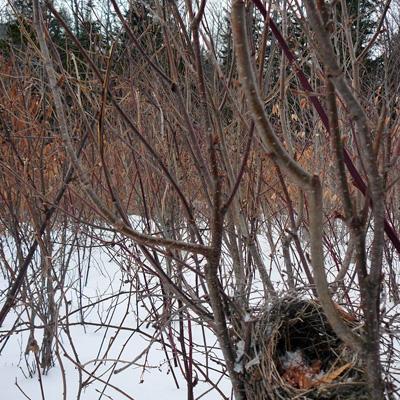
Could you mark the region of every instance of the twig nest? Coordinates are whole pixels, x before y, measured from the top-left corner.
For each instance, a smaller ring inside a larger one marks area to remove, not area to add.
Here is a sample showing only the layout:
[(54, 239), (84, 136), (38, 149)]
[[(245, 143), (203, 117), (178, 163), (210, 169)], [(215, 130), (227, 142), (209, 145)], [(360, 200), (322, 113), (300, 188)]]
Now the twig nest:
[[(320, 304), (316, 301), (297, 297), (286, 297), (276, 300), (262, 312), (253, 324), (250, 335), (247, 340), (243, 369), (245, 385), (248, 398), (256, 400), (267, 399), (327, 399), (331, 400), (348, 399), (369, 399), (365, 379), (365, 373), (361, 366), (359, 357), (346, 347), (334, 332), (328, 322)], [(345, 322), (355, 329), (358, 324), (354, 317), (338, 306)]]

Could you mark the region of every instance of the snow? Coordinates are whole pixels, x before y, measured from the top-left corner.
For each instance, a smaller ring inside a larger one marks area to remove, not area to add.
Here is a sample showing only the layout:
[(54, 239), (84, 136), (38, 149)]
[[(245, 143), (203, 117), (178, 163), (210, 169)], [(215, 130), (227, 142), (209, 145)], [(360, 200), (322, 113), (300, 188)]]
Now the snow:
[[(110, 232), (90, 232), (94, 241), (82, 241), (83, 235), (78, 238), (78, 246), (73, 252), (67, 266), (65, 292), (56, 291), (56, 301), (59, 307), (57, 346), (60, 356), (46, 375), (42, 375), (44, 398), (41, 393), (35, 356), (32, 352), (25, 356), (25, 350), (29, 335), (31, 304), (21, 305), (8, 315), (4, 326), (0, 328), (0, 366), (1, 400), (45, 399), (118, 400), (126, 399), (145, 400), (160, 397), (167, 400), (187, 399), (182, 356), (178, 356), (175, 362), (173, 349), (180, 350), (179, 335), (179, 315), (173, 313), (166, 316), (164, 328), (160, 330), (154, 325), (163, 319), (164, 306), (157, 278), (150, 272), (145, 274), (147, 291), (143, 287), (143, 270), (136, 268), (134, 257), (129, 258), (119, 245), (110, 246), (110, 242), (123, 244), (129, 249), (134, 244), (122, 242)], [(224, 370), (221, 352), (213, 333), (192, 315), (191, 322), (193, 359), (198, 363), (199, 370), (194, 365), (193, 380), (198, 381), (194, 387), (195, 397), (207, 400), (223, 398), (206, 379), (205, 374), (214, 385), (216, 382), (226, 399), (231, 397), (231, 386)], [(256, 237), (263, 254), (263, 260), (278, 291), (286, 291), (280, 263), (281, 252), (279, 235), (275, 231), (269, 240), (263, 234)], [(399, 335), (400, 328), (399, 307), (386, 296), (384, 300), (386, 326), (382, 338), (393, 347), (390, 369), (399, 378), (398, 362), (400, 346)], [(258, 355), (244, 365), (244, 341), (240, 340), (236, 345), (235, 370), (240, 373), (260, 363)], [(282, 366), (286, 369), (305, 363), (300, 350), (285, 353), (281, 360)], [(251, 302), (255, 304), (263, 300), (263, 289), (259, 278), (255, 272)], [(12, 240), (5, 235), (1, 240), (6, 257), (15, 262)], [(38, 315), (35, 320), (35, 337), (40, 345), (43, 334), (42, 323)], [(8, 277), (0, 273), (0, 298), (4, 298), (8, 285)], [(60, 252), (61, 246), (56, 245), (53, 262), (59, 269), (63, 267)], [(188, 285), (195, 285), (194, 272), (184, 270), (182, 274)], [(357, 291), (349, 290), (348, 295), (357, 307), (359, 300)], [(30, 272), (30, 283), (38, 289), (40, 278)], [(189, 327), (186, 320), (184, 328), (186, 351), (190, 348), (188, 340)], [(144, 229), (140, 219), (133, 216), (131, 220), (137, 230)], [(245, 323), (252, 322), (252, 315), (249, 311), (242, 316)], [(332, 270), (334, 265), (327, 254), (327, 269)], [(67, 242), (72, 244), (73, 233), (68, 231)], [(80, 380), (87, 383), (79, 394)], [(269, 325), (264, 334), (271, 334)], [(66, 384), (62, 383), (64, 369)], [(40, 262), (37, 255), (35, 263)], [(55, 242), (62, 242), (59, 237)], [(67, 314), (69, 325), (67, 330)]]
[(243, 358), (245, 354), (245, 342), (242, 340), (240, 340), (236, 345), (236, 356), (234, 368), (235, 372), (240, 373), (244, 372), (243, 371)]
[[(60, 305), (57, 343), (61, 361), (55, 359), (55, 365), (46, 375), (42, 375), (44, 399), (77, 399), (79, 391), (80, 367), (82, 381), (89, 380), (80, 394), (80, 400), (91, 400), (154, 399), (158, 397), (174, 400), (187, 399), (186, 383), (181, 371), (182, 357), (174, 364), (171, 346), (181, 347), (175, 336), (173, 343), (168, 338), (168, 329), (178, 329), (177, 316), (171, 315), (171, 322), (161, 331), (162, 337), (149, 318), (149, 309), (161, 306), (160, 298), (147, 298), (133, 286), (130, 274), (123, 271), (118, 256), (118, 249), (111, 250), (98, 246), (92, 250), (91, 255), (74, 252), (68, 268), (65, 296), (69, 303), (59, 301), (63, 295), (57, 291), (57, 299)], [(34, 353), (24, 354), (29, 335), (28, 323), (29, 319), (26, 309), (21, 306), (9, 314), (4, 325), (0, 329), (0, 382), (2, 388), (0, 398), (4, 400), (43, 399), (38, 381), (37, 364)], [(203, 374), (207, 374), (212, 382), (218, 382), (225, 396), (229, 397), (231, 390), (230, 384), (223, 372), (221, 353), (212, 332), (206, 328), (204, 333), (207, 343), (207, 354), (203, 344), (203, 331), (194, 318), (191, 322), (193, 341), (193, 357), (199, 364), (201, 371), (194, 367), (193, 379), (199, 380), (194, 389), (196, 398), (204, 393), (203, 400), (222, 398), (205, 379)], [(35, 321), (35, 338), (40, 345), (43, 336), (42, 321), (37, 317)], [(0, 294), (6, 292), (8, 282), (3, 275), (0, 279)], [(79, 287), (79, 272), (83, 277), (88, 276), (87, 283), (83, 288)], [(155, 277), (148, 276), (149, 285), (156, 284)], [(5, 341), (7, 333), (14, 327), (14, 333)], [(160, 339), (165, 341), (169, 362)], [(66, 386), (63, 385), (62, 367), (65, 372)], [(69, 314), (69, 330), (66, 329), (66, 318)], [(178, 382), (178, 388), (173, 377), (171, 366)]]
[(260, 359), (258, 353), (253, 359), (246, 363), (245, 368), (247, 370), (248, 370), (252, 367), (257, 365), (260, 364)]
[(282, 356), (280, 357), (280, 361), (282, 365), (283, 368), (286, 369), (296, 367), (304, 366), (305, 360), (304, 362), (304, 357), (302, 352), (299, 348), (293, 352), (289, 351), (288, 351)]

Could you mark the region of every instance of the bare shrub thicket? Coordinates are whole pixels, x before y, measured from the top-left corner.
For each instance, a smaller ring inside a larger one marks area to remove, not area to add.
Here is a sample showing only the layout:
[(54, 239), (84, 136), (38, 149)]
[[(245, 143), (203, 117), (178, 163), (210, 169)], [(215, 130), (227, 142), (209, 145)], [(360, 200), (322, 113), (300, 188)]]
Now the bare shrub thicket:
[[(30, 12), (15, 14), (19, 40), (6, 44), (0, 59), (1, 198), (2, 272), (10, 287), (3, 292), (0, 324), (9, 321), (1, 340), (5, 347), (11, 332), (30, 331), (26, 352), (34, 354), (37, 372), (46, 372), (56, 362), (64, 372), (63, 355), (79, 369), (79, 395), (90, 380), (97, 380), (130, 397), (112, 384), (112, 374), (120, 372), (122, 360), (103, 359), (112, 363), (108, 378), (83, 364), (73, 346), (72, 314), (81, 313), (79, 324), (85, 325), (83, 294), (91, 264), (78, 263), (78, 282), (70, 283), (68, 269), (77, 251), (89, 256), (100, 245), (120, 267), (127, 285), (111, 295), (118, 300), (122, 296), (145, 309), (133, 324), (127, 320), (128, 310), (119, 327), (102, 320), (95, 325), (147, 335), (142, 325), (153, 327), (147, 348), (125, 367), (137, 364), (155, 343), (161, 343), (174, 380), (178, 366), (187, 386), (188, 399), (194, 399), (198, 380), (206, 382), (216, 397), (226, 398), (218, 380), (228, 375), (235, 399), (270, 398), (273, 386), (289, 376), (282, 371), (268, 381), (249, 341), (253, 334), (263, 335), (259, 322), (268, 319), (269, 305), (286, 296), (315, 298), (329, 325), (329, 333), (356, 358), (371, 399), (396, 398), (396, 377), (392, 374), (397, 354), (393, 346), (397, 316), (391, 307), (399, 302), (397, 267), (399, 260), (399, 128), (398, 65), (399, 5), (397, 1), (378, 2), (374, 14), (366, 15), (361, 2), (233, 1), (222, 11), (212, 1), (168, 1), (92, 4), (88, 10), (61, 10), (52, 2), (34, 0)], [(268, 383), (258, 397), (248, 389), (248, 377)], [(207, 360), (211, 340), (208, 331), (216, 336), (220, 353)], [(77, 292), (78, 308), (70, 309), (69, 291)], [(196, 326), (203, 332), (201, 341), (192, 336)], [(72, 350), (67, 351), (60, 335), (68, 337)], [(364, 32), (367, 17), (371, 32)]]

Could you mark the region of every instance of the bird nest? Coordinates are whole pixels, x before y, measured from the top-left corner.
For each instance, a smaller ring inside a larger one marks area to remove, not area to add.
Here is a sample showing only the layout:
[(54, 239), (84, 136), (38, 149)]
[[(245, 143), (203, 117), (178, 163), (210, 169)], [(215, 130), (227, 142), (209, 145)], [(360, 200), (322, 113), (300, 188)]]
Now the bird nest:
[[(369, 399), (365, 379), (365, 374), (358, 356), (347, 347), (343, 343), (332, 330), (320, 305), (317, 301), (298, 298), (285, 298), (277, 300), (262, 313), (252, 324), (244, 344), (245, 354), (243, 373), (247, 397), (255, 400), (268, 399), (274, 400), (289, 399), (323, 399), (327, 400), (352, 399)], [(347, 324), (355, 329), (359, 324), (353, 316), (338, 306), (338, 310)]]

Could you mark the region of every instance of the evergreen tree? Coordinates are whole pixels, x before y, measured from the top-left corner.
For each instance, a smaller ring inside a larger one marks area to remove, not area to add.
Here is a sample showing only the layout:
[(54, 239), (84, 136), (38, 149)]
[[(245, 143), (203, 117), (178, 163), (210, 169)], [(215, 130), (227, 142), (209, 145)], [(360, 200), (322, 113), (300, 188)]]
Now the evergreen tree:
[(101, 22), (93, 18), (93, 12), (94, 4), (92, 0), (88, 0), (84, 6), (83, 15), (83, 20), (80, 25), (79, 30), (76, 34), (79, 41), (83, 48), (87, 50), (93, 50), (93, 47), (100, 49), (103, 43), (102, 37)]
[(226, 74), (230, 67), (233, 57), (233, 51), (232, 32), (230, 19), (228, 10), (224, 9), (224, 14), (223, 21), (221, 29), (222, 31), (219, 38), (221, 43), (219, 47), (218, 55), (221, 65), (222, 69)]
[(9, 47), (10, 45), (21, 47), (26, 44), (26, 39), (24, 36), (24, 31), (31, 35), (32, 33), (32, 25), (33, 9), (32, 0), (15, 0), (13, 4), (14, 9), (15, 13), (8, 15), (8, 21), (5, 25), (6, 27), (5, 31), (6, 31), (5, 37), (0, 43), (1, 48), (8, 53)]
[[(6, 17), (8, 21), (4, 24), (5, 30), (4, 36), (0, 41), (0, 47), (6, 55), (9, 53), (12, 47), (16, 47), (22, 49), (27, 45), (27, 34), (31, 40), (35, 41), (35, 34), (33, 26), (33, 7), (32, 0), (16, 0), (13, 4), (15, 12), (11, 13)], [(65, 59), (65, 50), (67, 42), (67, 39), (64, 31), (57, 20), (50, 14), (44, 15), (50, 37), (61, 55), (62, 59)], [(60, 14), (67, 23), (69, 22), (68, 13), (63, 7), (59, 12)]]
[[(368, 0), (361, 1), (357, 0), (346, 0), (347, 8), (353, 44), (354, 44), (356, 57), (362, 53), (368, 44), (370, 39), (373, 35), (376, 24), (376, 2)], [(374, 56), (373, 51), (370, 49), (365, 56), (360, 73), (363, 82), (369, 83), (372, 81), (378, 82), (383, 70), (383, 58)]]
[[(150, 54), (155, 53), (162, 45), (163, 40), (161, 27), (154, 15), (154, 0), (147, 0), (143, 1), (139, 0), (133, 0), (128, 11), (126, 17), (132, 30), (142, 47), (148, 50)], [(130, 42), (127, 34), (125, 34), (123, 40), (127, 46)]]
[(353, 42), (356, 47), (356, 55), (360, 54), (364, 49), (368, 42), (374, 30), (375, 22), (373, 19), (376, 9), (376, 3), (369, 0), (360, 1), (358, 0), (346, 0), (348, 14), (350, 21), (351, 30)]

